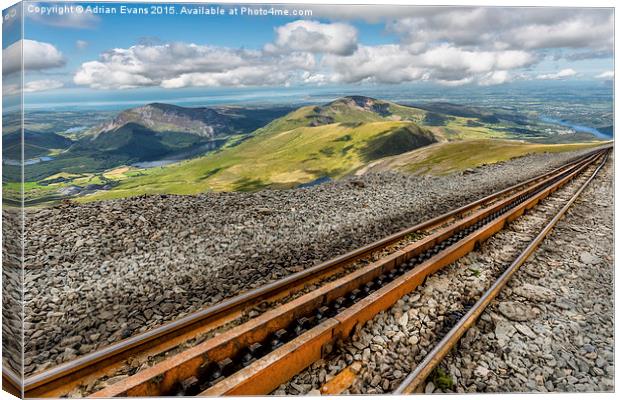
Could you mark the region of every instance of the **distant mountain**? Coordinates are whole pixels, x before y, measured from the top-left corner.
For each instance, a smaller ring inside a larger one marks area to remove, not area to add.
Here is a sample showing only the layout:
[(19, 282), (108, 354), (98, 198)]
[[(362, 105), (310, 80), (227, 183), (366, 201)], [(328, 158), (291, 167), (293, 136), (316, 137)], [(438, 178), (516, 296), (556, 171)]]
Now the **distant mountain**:
[[(25, 172), (27, 180), (38, 180), (60, 172), (80, 173), (85, 172), (99, 172), (122, 165), (127, 165), (146, 161), (177, 160), (198, 156), (218, 148), (232, 136), (243, 138), (274, 119), (281, 117), (291, 111), (292, 107), (247, 108), (237, 107), (191, 108), (159, 103), (152, 103), (144, 106), (125, 110), (109, 120), (87, 131), (76, 141), (51, 133), (42, 134), (48, 141), (57, 142), (53, 148), (68, 149), (54, 156), (52, 160), (30, 165)], [(38, 147), (42, 139), (36, 136), (26, 136), (27, 157), (42, 154), (47, 154), (50, 145), (42, 149)], [(3, 139), (4, 143), (15, 138), (6, 135)]]
[(409, 121), (419, 123), (423, 121), (426, 112), (416, 108), (406, 107), (390, 102), (363, 96), (347, 96), (320, 106), (310, 106), (302, 107), (270, 123), (256, 132), (258, 134), (289, 130), (301, 127), (313, 127), (336, 123), (359, 123), (385, 121)]
[[(24, 132), (24, 157), (27, 159), (48, 155), (51, 150), (62, 150), (71, 146), (72, 140), (52, 132), (41, 132), (26, 130)], [(21, 131), (2, 135), (3, 152), (3, 156), (9, 159), (18, 160), (21, 158), (21, 142), (22, 138)]]
[(246, 109), (231, 107), (207, 108), (208, 107), (190, 108), (160, 103), (152, 103), (144, 106), (130, 109), (121, 112), (114, 118), (92, 129), (71, 148), (70, 152), (75, 154), (90, 155), (99, 159), (102, 153), (107, 153), (116, 159), (122, 159), (126, 163), (156, 160), (168, 157), (176, 157), (180, 153), (196, 153), (197, 148), (201, 148), (205, 151), (214, 149), (225, 143), (226, 139), (232, 135), (248, 134), (272, 120), (288, 112), (291, 108), (262, 109)]
[(186, 108), (168, 104), (152, 103), (144, 106), (126, 110), (120, 113), (113, 119), (93, 129), (90, 133), (95, 136), (105, 132), (117, 131), (127, 124), (137, 124), (156, 132), (163, 132), (168, 131), (189, 133), (193, 135), (210, 138), (219, 135), (229, 134), (234, 131), (229, 117), (225, 116), (210, 108)]
[(130, 109), (121, 112), (114, 118), (90, 130), (88, 134), (92, 136), (97, 136), (102, 133), (116, 131), (125, 125), (130, 124), (140, 125), (154, 132), (170, 132), (185, 133), (210, 139), (234, 134), (249, 133), (290, 111), (290, 108), (254, 109), (250, 108), (246, 109), (235, 107), (222, 107), (212, 108), (204, 107), (192, 108), (160, 103), (153, 103)]
[(107, 198), (122, 195), (163, 192), (184, 194), (197, 193), (209, 190), (224, 191), (241, 191), (254, 190), (266, 187), (277, 188), (291, 188), (322, 179), (336, 179), (347, 175), (375, 160), (420, 148), (439, 141), (433, 133), (409, 120), (414, 118), (423, 119), (424, 113), (391, 103), (369, 98), (355, 96), (343, 98), (321, 106), (303, 107), (273, 121), (242, 141), (231, 143), (217, 151), (192, 160), (153, 171), (147, 175), (127, 179), (111, 190), (99, 193), (95, 198)]
[[(43, 180), (60, 172), (76, 174), (93, 174), (126, 165), (141, 168), (160, 166), (145, 173), (132, 173), (116, 180), (113, 188), (94, 194), (93, 199), (120, 197), (146, 193), (172, 193), (187, 194), (208, 191), (238, 191), (265, 188), (290, 188), (342, 177), (359, 171), (385, 159), (420, 149), (432, 150), (428, 146), (437, 142), (448, 143), (458, 141), (513, 139), (544, 143), (592, 140), (591, 135), (558, 135), (537, 124), (537, 119), (511, 109), (475, 107), (448, 103), (434, 103), (410, 106), (363, 96), (348, 96), (320, 105), (312, 105), (294, 109), (290, 107), (251, 108), (233, 107), (211, 107), (189, 108), (157, 103), (125, 110), (72, 141), (54, 134), (32, 135), (27, 136), (27, 154), (48, 153), (53, 158), (31, 163), (24, 171), (27, 182)], [(14, 137), (3, 138), (6, 149), (18, 151)], [(5, 165), (7, 171), (19, 178), (22, 170), (11, 165)]]
[(134, 122), (128, 122), (115, 129), (101, 132), (94, 136), (87, 136), (78, 141), (69, 151), (73, 154), (88, 154), (96, 158), (100, 157), (107, 153), (114, 157), (123, 159), (127, 162), (147, 161), (160, 159), (181, 151), (186, 151), (193, 147), (200, 146), (213, 141), (210, 136), (205, 136), (183, 131), (157, 131)]

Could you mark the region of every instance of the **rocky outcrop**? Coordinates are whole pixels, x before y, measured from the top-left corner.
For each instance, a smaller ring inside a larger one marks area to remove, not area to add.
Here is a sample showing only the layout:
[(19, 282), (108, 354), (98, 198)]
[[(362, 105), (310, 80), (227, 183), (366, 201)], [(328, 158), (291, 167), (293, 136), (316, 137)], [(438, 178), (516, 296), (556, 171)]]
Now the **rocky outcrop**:
[(90, 133), (95, 136), (105, 132), (114, 131), (130, 123), (138, 124), (157, 132), (167, 131), (174, 132), (184, 132), (210, 138), (216, 136), (230, 133), (232, 130), (230, 126), (230, 118), (210, 108), (188, 108), (159, 103), (153, 103), (144, 106), (130, 109), (122, 112), (111, 120), (97, 127)]

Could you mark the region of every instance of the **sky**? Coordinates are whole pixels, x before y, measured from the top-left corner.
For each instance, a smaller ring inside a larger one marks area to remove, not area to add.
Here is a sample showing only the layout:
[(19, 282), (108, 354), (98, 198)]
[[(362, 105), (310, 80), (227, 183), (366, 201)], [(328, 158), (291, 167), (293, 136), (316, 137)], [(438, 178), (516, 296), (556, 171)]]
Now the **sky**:
[[(161, 96), (214, 93), (229, 90), (241, 92), (272, 91), (285, 87), (310, 91), (333, 87), (349, 88), (422, 83), (445, 87), (498, 86), (519, 82), (570, 81), (580, 80), (613, 81), (613, 10), (609, 8), (560, 8), (353, 6), (275, 6), (278, 12), (288, 11), (288, 16), (250, 15), (239, 5), (222, 4), (224, 15), (204, 15), (207, 5), (163, 5), (159, 10), (146, 3), (30, 3), (24, 5), (24, 40), (19, 40), (19, 18), (7, 18), (12, 9), (4, 10), (3, 37), (3, 96), (19, 94), (19, 55), (23, 47), (25, 75), (23, 84), (26, 102), (80, 101), (84, 98), (106, 101), (134, 96)], [(203, 12), (198, 16), (182, 12)]]

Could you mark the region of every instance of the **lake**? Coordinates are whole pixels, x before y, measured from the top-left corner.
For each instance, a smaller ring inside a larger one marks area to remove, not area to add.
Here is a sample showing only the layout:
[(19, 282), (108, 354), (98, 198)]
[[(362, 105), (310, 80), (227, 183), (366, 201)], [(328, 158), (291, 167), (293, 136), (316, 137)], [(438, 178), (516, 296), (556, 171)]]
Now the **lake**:
[(547, 123), (559, 125), (564, 127), (568, 127), (578, 132), (584, 132), (592, 134), (599, 138), (604, 139), (609, 139), (610, 137), (606, 135), (594, 128), (576, 124), (566, 121), (554, 118), (544, 116), (540, 116), (540, 120)]

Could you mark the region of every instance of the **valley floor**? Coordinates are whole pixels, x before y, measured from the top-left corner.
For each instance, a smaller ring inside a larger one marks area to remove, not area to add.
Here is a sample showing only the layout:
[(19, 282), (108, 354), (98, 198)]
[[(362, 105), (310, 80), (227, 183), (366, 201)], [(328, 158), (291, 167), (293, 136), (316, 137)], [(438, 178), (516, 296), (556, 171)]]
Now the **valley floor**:
[(584, 152), (538, 154), (479, 168), (465, 175), (457, 174), (439, 177), (413, 176), (386, 172), (370, 174), (299, 190), (270, 190), (253, 193), (211, 193), (195, 196), (142, 196), (128, 199), (80, 204), (69, 203), (46, 209), (28, 209), (26, 215), (26, 339), (25, 368), (27, 374), (91, 351), (97, 347), (145, 330), (251, 288), (256, 287), (368, 243), (490, 193), (546, 171)]

